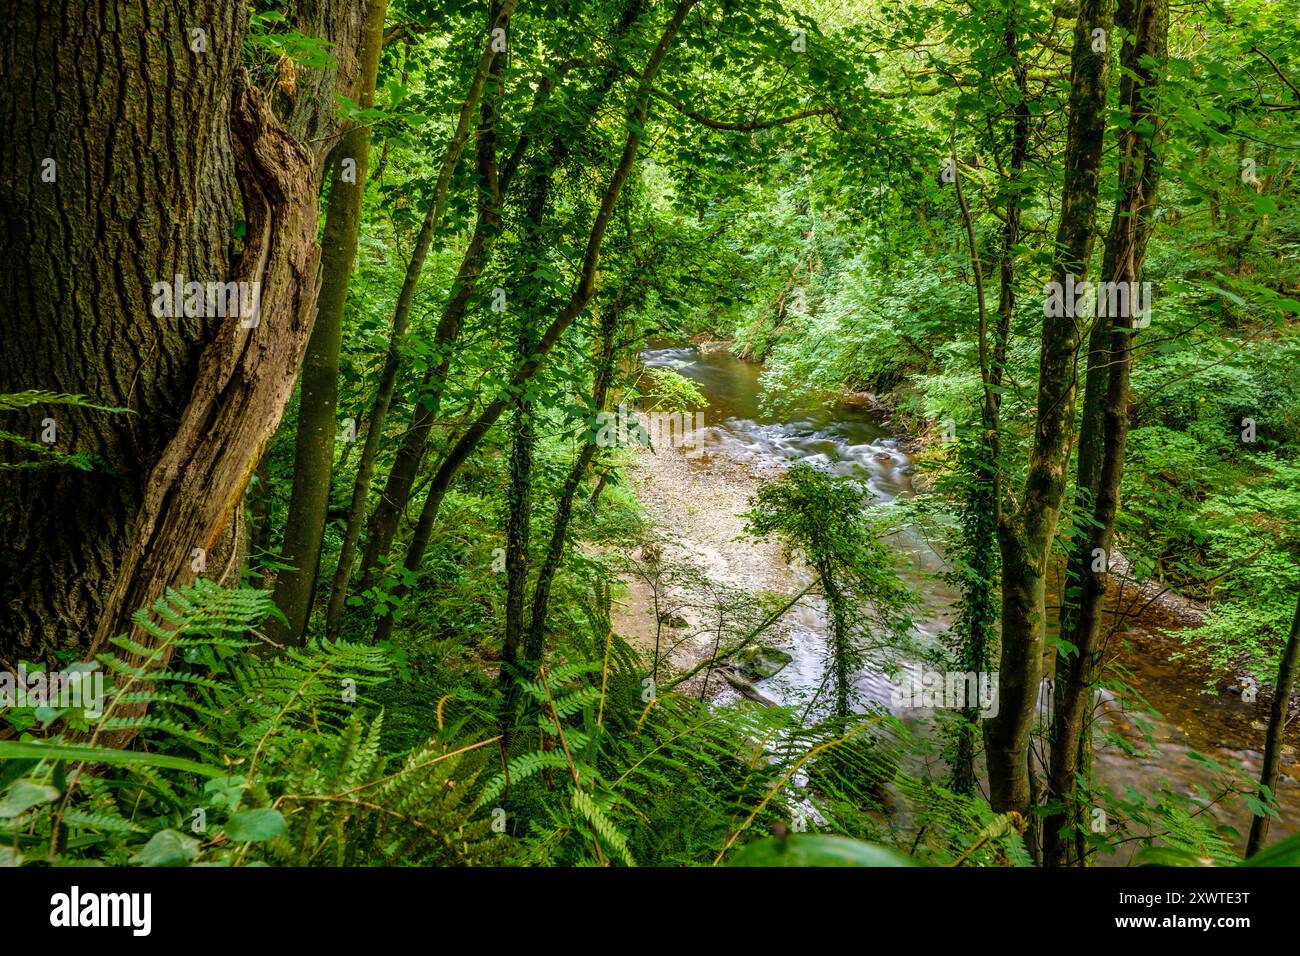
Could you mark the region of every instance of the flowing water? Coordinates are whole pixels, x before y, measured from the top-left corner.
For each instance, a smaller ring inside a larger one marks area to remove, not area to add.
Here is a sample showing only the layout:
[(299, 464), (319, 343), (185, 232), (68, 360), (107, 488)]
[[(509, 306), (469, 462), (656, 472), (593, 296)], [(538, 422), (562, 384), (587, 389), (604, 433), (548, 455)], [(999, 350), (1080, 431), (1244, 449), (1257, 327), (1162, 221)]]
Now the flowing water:
[[(1133, 623), (1111, 655), (1129, 685), (1147, 700), (1145, 712), (1104, 693), (1098, 700), (1108, 732), (1131, 743), (1136, 755), (1112, 741), (1100, 747), (1093, 763), (1098, 784), (1118, 792), (1130, 786), (1149, 791), (1162, 779), (1177, 793), (1216, 792), (1217, 774), (1193, 758), (1199, 754), (1226, 765), (1241, 764), (1252, 777), (1258, 776), (1268, 710), (1264, 701), (1248, 702), (1229, 692), (1204, 694), (1207, 683), (1221, 688), (1233, 682), (1229, 674), (1216, 680), (1189, 655), (1177, 639), (1159, 632), (1176, 624), (1152, 608)], [(643, 355), (646, 365), (672, 369), (693, 380), (706, 397), (704, 458), (738, 462), (760, 474), (774, 474), (798, 461), (858, 480), (878, 504), (913, 494), (911, 461), (875, 411), (862, 406), (814, 401), (782, 404), (779, 412), (765, 406), (759, 366), (738, 360), (728, 352), (671, 347), (651, 349)], [(923, 597), (916, 635), (920, 644), (936, 643), (951, 625), (956, 592), (937, 575), (945, 569), (942, 554), (915, 528), (890, 536), (904, 578)], [(825, 678), (825, 623), (818, 608), (798, 604), (784, 648), (793, 655), (792, 663), (775, 676), (757, 684), (764, 694), (782, 703), (800, 703), (821, 688)], [(1270, 829), (1270, 843), (1300, 829), (1300, 764), (1293, 734), (1284, 753), (1278, 793), (1282, 817)], [(862, 701), (888, 708), (897, 688), (878, 661), (867, 661), (854, 683)], [(1236, 798), (1214, 807), (1215, 818), (1245, 834), (1251, 824), (1248, 809)], [(904, 715), (915, 725), (916, 711)]]

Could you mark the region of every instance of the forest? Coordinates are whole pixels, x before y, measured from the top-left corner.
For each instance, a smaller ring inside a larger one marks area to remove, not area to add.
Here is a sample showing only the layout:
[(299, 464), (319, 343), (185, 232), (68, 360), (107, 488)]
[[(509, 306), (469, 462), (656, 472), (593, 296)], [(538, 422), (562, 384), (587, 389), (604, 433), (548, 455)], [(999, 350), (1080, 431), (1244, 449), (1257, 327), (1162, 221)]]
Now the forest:
[(0, 867), (814, 867), (1203, 869), (1300, 866), (1300, 5), (1293, 0), (131, 0), (101, 4), (17, 0), (0, 41)]

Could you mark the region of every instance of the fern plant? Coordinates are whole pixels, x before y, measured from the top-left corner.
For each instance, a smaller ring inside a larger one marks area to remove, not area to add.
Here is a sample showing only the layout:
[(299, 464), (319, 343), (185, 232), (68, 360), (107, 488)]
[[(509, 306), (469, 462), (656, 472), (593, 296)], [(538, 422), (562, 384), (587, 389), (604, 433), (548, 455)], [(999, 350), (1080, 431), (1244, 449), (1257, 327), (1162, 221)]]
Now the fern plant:
[[(96, 459), (90, 452), (61, 452), (55, 449), (52, 443), (37, 441), (5, 429), (0, 429), (0, 442), (22, 450), (33, 456), (24, 460), (0, 462), (0, 470), (22, 470), (63, 465), (86, 471), (94, 470)], [(129, 409), (98, 405), (87, 400), (85, 396), (42, 390), (27, 390), (23, 392), (0, 394), (0, 412), (18, 411), (38, 405), (57, 405), (111, 413), (129, 412)]]
[[(203, 579), (167, 594), (134, 620), (147, 640), (119, 636), (98, 660), (111, 680), (105, 706), (97, 718), (82, 710), (48, 713), (46, 733), (38, 738), (31, 714), (3, 714), (24, 732), (20, 739), (0, 741), (0, 838), (7, 862), (99, 861), (110, 864), (170, 865), (192, 863), (344, 864), (489, 862), (507, 849), (486, 818), (475, 817), (474, 791), (485, 747), (449, 747), (435, 739), (404, 755), (381, 750), (382, 714), (363, 695), (389, 677), (386, 653), (370, 646), (322, 642), (266, 659), (251, 655), (248, 637), (273, 609), (268, 591), (230, 590)], [(133, 749), (110, 749), (104, 738), (134, 733)]]

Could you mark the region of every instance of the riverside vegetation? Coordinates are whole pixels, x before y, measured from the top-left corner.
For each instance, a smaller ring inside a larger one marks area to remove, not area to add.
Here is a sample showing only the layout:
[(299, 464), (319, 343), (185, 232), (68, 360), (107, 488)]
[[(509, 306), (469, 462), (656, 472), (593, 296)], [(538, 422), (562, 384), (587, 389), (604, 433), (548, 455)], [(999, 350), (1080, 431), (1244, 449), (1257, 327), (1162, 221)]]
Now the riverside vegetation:
[[(1300, 843), (1278, 794), (1298, 776), (1294, 717), (1300, 647), (1300, 34), (1291, 0), (848, 0), (331, 0), (167, 1), (158, 10), (86, 11), (55, 26), (24, 11), (0, 43), (5, 187), (0, 367), (0, 668), (47, 676), (45, 699), (0, 698), (0, 864), (1084, 866), (1116, 858), (1178, 866), (1297, 865)], [(608, 427), (626, 409), (693, 422), (709, 400), (690, 378), (643, 360), (647, 349), (704, 338), (759, 366), (768, 411), (864, 398), (910, 452), (916, 493), (882, 504), (862, 474), (812, 454), (760, 476), (742, 518), (749, 545), (773, 548), (804, 575), (802, 590), (742, 592), (666, 556), (631, 474), (645, 454), (681, 455), (670, 430)], [(1159, 634), (1161, 651), (1249, 710), (1251, 763), (1202, 755), (1203, 785), (1172, 787), (1143, 761), (1120, 790), (1098, 779), (1099, 753), (1158, 747), (1115, 732), (1107, 706), (1140, 723), (1147, 703), (1120, 658), (1131, 624), (1160, 593), (1182, 595), (1197, 621)], [(864, 667), (898, 670), (908, 660), (997, 692), (919, 716), (892, 712), (860, 691)], [(772, 702), (755, 687), (791, 658), (776, 638), (798, 607), (819, 620), (820, 680), (806, 700)], [(654, 604), (652, 642), (624, 631), (617, 611), (634, 588), (697, 596), (688, 615)], [(944, 562), (929, 580), (905, 573), (899, 539), (928, 540)], [(955, 594), (952, 618), (927, 642), (928, 588)], [(52, 692), (92, 670), (107, 687), (94, 706)], [(684, 664), (664, 643), (698, 625), (697, 659)], [(228, 309), (182, 298), (187, 283), (228, 293)], [(751, 694), (724, 701), (720, 675)], [(155, 312), (155, 284), (178, 300)]]

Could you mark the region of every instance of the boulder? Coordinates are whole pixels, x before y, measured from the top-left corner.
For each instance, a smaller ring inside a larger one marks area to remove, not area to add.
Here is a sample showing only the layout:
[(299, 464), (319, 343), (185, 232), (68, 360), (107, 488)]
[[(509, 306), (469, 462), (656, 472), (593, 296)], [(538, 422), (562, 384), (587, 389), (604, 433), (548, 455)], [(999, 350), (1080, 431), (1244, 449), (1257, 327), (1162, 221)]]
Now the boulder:
[(737, 653), (734, 660), (737, 671), (743, 676), (751, 680), (758, 680), (770, 677), (778, 673), (788, 665), (793, 659), (792, 655), (776, 646), (763, 644), (748, 647)]

